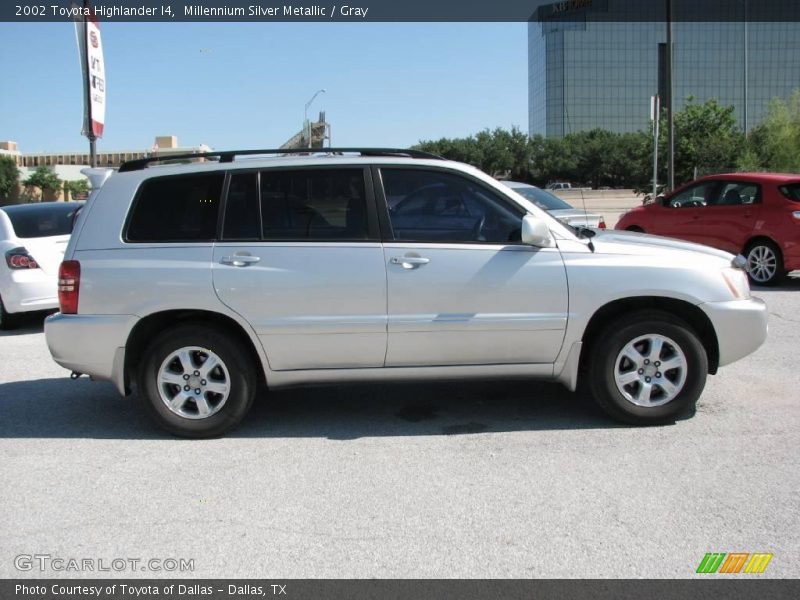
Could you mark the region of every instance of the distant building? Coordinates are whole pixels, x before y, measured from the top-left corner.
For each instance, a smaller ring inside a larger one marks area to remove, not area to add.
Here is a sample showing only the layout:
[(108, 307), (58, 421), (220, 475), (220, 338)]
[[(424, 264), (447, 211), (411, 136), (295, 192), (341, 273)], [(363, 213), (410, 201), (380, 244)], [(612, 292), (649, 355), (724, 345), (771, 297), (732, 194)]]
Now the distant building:
[[(601, 128), (617, 132), (628, 132), (650, 128), (650, 97), (658, 93), (665, 102), (665, 2), (643, 2), (639, 0), (575, 0), (556, 2), (536, 2), (539, 19), (528, 24), (529, 133), (560, 137), (573, 132)], [(675, 110), (681, 109), (689, 95), (701, 103), (713, 98), (723, 105), (733, 105), (740, 128), (750, 131), (762, 121), (772, 98), (788, 98), (800, 84), (800, 21), (789, 19), (778, 23), (756, 16), (768, 7), (776, 17), (792, 12), (795, 0), (729, 0), (673, 0), (674, 84)], [(716, 23), (708, 19), (717, 13)]]
[[(21, 183), (39, 166), (50, 166), (62, 181), (71, 181), (85, 178), (80, 169), (89, 167), (90, 159), (88, 152), (65, 152), (23, 153), (19, 151), (18, 144), (13, 141), (0, 141), (0, 156), (9, 156), (14, 159), (20, 171), (20, 187), (7, 201), (13, 203), (33, 199), (40, 199), (37, 191), (25, 191)], [(180, 147), (176, 136), (157, 136), (152, 147), (148, 149), (98, 152), (98, 167), (118, 168), (125, 161), (149, 157), (154, 155), (165, 156), (172, 154), (193, 154), (212, 151), (210, 147), (204, 144), (196, 146)], [(61, 200), (66, 198), (63, 191), (45, 194), (43, 200)]]

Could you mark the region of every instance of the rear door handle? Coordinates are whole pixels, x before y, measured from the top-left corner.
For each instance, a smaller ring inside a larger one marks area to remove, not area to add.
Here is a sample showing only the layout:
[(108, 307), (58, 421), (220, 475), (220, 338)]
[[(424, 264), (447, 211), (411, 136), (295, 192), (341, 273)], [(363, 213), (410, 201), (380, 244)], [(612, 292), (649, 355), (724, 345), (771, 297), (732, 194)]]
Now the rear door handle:
[(220, 263), (239, 267), (243, 267), (247, 265), (256, 263), (260, 261), (260, 257), (247, 254), (233, 254), (235, 255), (222, 257)]
[(392, 257), (390, 261), (393, 264), (399, 265), (406, 269), (413, 269), (418, 267), (429, 263), (430, 259), (422, 257), (402, 256), (404, 257)]

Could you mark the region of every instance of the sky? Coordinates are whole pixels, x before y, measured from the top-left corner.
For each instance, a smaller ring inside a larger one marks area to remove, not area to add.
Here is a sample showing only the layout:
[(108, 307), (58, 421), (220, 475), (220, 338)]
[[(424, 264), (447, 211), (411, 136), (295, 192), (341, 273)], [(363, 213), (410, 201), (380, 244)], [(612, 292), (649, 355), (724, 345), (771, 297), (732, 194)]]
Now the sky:
[[(525, 23), (101, 23), (106, 66), (107, 106), (104, 138), (98, 141), (98, 151), (150, 149), (156, 135), (176, 135), (182, 147), (204, 143), (216, 149), (270, 148), (279, 146), (301, 129), (304, 105), (318, 89), (325, 88), (309, 109), (310, 117), (325, 109), (335, 146), (409, 146), (423, 139), (466, 136), (487, 128), (516, 126), (527, 131), (527, 32)], [(82, 83), (73, 24), (69, 23), (5, 23), (0, 23), (2, 89), (0, 93), (0, 140), (15, 140), (22, 152), (87, 151), (88, 143), (80, 134), (83, 109)]]

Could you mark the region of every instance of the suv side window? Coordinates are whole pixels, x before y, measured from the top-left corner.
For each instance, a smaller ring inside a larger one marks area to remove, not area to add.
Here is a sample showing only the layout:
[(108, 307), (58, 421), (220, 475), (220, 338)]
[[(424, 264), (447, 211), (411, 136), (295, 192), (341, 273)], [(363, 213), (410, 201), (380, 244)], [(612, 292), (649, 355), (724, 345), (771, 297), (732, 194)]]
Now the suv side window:
[(519, 241), (521, 224), (524, 213), (522, 209), (503, 199), (492, 191), (467, 178), (435, 170), (381, 168), (381, 177), (389, 211), (389, 215), (395, 241), (475, 243), (505, 243)]
[(142, 184), (132, 207), (125, 236), (127, 242), (192, 242), (213, 241), (216, 236), (220, 200), (225, 174), (219, 173), (158, 177), (147, 180)]
[(232, 173), (226, 198), (222, 240), (259, 240), (261, 236), (261, 230), (258, 197), (258, 174), (253, 172), (245, 173)]
[(368, 240), (367, 208), (364, 175), (364, 170), (360, 168), (332, 169), (266, 170), (260, 173), (260, 198), (263, 240)]

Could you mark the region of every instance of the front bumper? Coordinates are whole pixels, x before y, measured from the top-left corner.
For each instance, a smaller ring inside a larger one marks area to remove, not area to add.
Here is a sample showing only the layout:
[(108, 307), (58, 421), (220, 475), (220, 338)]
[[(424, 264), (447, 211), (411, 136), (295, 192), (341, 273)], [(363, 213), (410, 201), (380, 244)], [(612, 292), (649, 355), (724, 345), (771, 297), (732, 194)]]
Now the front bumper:
[(719, 349), (719, 366), (723, 366), (734, 362), (756, 351), (766, 341), (768, 326), (767, 322), (768, 314), (766, 304), (760, 298), (752, 298), (747, 300), (707, 303), (698, 305), (711, 320), (716, 332)]
[(122, 395), (126, 394), (124, 366), (125, 348), (129, 335), (139, 318), (133, 315), (65, 315), (58, 313), (45, 319), (44, 331), (49, 350), (56, 363), (69, 370), (88, 375), (95, 379), (112, 381)]

